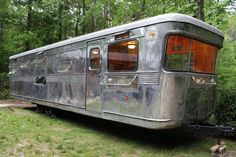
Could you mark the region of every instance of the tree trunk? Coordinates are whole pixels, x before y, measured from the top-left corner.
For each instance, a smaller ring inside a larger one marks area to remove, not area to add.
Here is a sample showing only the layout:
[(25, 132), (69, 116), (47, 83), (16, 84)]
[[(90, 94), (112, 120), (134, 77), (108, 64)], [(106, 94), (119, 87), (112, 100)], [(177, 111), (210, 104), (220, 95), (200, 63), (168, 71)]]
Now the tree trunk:
[(62, 40), (62, 18), (63, 6), (61, 0), (59, 1), (58, 16), (58, 39), (59, 41)]
[(85, 0), (83, 0), (82, 5), (82, 14), (83, 18), (82, 25), (82, 34), (85, 34), (86, 30), (85, 29), (85, 24), (84, 19), (86, 18), (84, 18), (86, 10), (86, 5)]
[(143, 15), (144, 17), (144, 14), (146, 7), (145, 8), (146, 4), (146, 0), (143, 0), (142, 3), (141, 8), (141, 12), (140, 19)]
[(163, 1), (162, 4), (163, 4), (162, 13), (165, 14), (166, 12), (166, 4), (167, 6), (166, 1)]
[[(92, 32), (96, 31), (97, 27), (97, 23), (96, 16), (97, 13), (94, 11), (92, 16), (93, 22), (93, 28)], [(96, 0), (92, 1), (94, 2), (94, 5), (96, 5)]]
[(75, 37), (78, 36), (79, 32), (78, 34), (79, 21), (78, 23), (78, 18), (77, 16), (75, 27)]
[[(31, 32), (32, 24), (32, 0), (28, 0), (27, 3), (27, 10), (28, 8), (27, 15), (27, 24), (26, 29), (28, 37), (29, 35), (30, 30)], [(25, 44), (25, 50), (27, 51), (31, 49), (31, 46), (29, 36)]]
[(77, 7), (76, 16), (75, 30), (75, 36), (78, 36), (79, 34), (79, 18), (81, 14), (81, 7), (78, 3)]
[[(139, 20), (142, 16), (143, 17), (145, 9), (146, 1), (147, 0), (142, 0), (142, 2), (140, 2), (141, 7), (139, 8), (138, 9), (134, 14), (133, 17), (134, 22), (135, 20)], [(139, 3), (138, 4), (139, 6)]]
[(4, 36), (4, 24), (3, 20), (0, 19), (0, 47), (2, 42), (3, 42)]
[(202, 20), (203, 22), (205, 20), (204, 7), (204, 0), (196, 0), (198, 8), (198, 19)]

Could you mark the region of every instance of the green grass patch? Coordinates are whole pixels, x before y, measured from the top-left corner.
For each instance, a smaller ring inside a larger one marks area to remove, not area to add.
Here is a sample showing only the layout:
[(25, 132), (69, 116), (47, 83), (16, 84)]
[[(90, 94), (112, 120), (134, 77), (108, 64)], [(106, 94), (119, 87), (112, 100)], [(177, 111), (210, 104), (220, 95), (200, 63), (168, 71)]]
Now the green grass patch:
[[(209, 149), (216, 143), (216, 139), (208, 137), (202, 138), (180, 136), (178, 135), (164, 135), (157, 132), (138, 128), (134, 128), (126, 126), (115, 125), (111, 122), (82, 116), (60, 118), (50, 118), (42, 114), (36, 113), (34, 111), (14, 108), (5, 108), (0, 110), (0, 156), (30, 156), (39, 157), (43, 156), (48, 157), (60, 156), (83, 157), (123, 157), (151, 157), (155, 156), (160, 157), (200, 157), (209, 156)], [(225, 140), (229, 150), (236, 150), (236, 142)]]

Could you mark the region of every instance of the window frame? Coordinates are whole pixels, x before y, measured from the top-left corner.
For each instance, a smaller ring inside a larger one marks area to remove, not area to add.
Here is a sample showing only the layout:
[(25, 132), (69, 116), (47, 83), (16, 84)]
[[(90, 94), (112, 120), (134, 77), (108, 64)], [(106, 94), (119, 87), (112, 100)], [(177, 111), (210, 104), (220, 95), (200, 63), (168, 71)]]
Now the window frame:
[[(168, 33), (165, 37), (164, 48), (163, 67), (165, 71), (172, 72), (179, 72), (184, 73), (182, 72), (189, 73), (203, 74), (210, 75), (215, 75), (213, 76), (217, 75), (217, 60), (220, 49), (220, 47), (219, 46), (208, 41), (203, 38), (200, 37), (196, 35), (191, 34), (187, 32), (181, 31), (176, 31), (174, 32)], [(166, 68), (167, 60), (167, 54), (168, 40), (170, 36), (174, 36), (172, 35), (176, 35), (185, 37), (190, 39), (191, 40), (195, 40), (203, 43), (206, 44), (213, 46), (219, 50), (216, 53), (215, 60), (215, 64), (214, 68), (213, 73), (201, 72), (191, 71), (175, 70), (171, 70)]]
[[(89, 49), (89, 70), (92, 71), (96, 71), (101, 69), (102, 58), (101, 55), (101, 48), (98, 46), (94, 47), (93, 47)], [(91, 67), (91, 54), (92, 50), (94, 50), (97, 49), (99, 50), (99, 67), (97, 68), (96, 69)]]
[[(125, 72), (129, 72), (127, 73), (132, 72), (137, 72), (139, 68), (139, 56), (140, 42), (139, 38), (126, 38), (119, 40), (118, 38), (116, 41), (112, 42), (107, 45), (107, 71), (110, 72), (116, 73), (123, 72), (121, 73)], [(136, 42), (137, 40), (137, 63), (136, 61), (137, 65), (136, 68), (133, 70), (124, 70), (126, 71), (122, 70), (114, 70), (116, 71), (112, 70), (109, 70), (109, 46), (112, 45), (119, 44), (123, 42), (128, 42), (130, 41), (134, 41)]]

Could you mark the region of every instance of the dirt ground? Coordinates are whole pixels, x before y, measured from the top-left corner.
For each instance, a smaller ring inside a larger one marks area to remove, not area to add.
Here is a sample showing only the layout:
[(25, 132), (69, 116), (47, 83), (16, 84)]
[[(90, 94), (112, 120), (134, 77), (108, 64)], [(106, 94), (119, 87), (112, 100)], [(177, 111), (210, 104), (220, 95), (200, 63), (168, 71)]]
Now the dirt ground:
[(36, 107), (36, 105), (30, 103), (25, 101), (13, 99), (8, 99), (6, 100), (0, 100), (0, 108), (3, 107), (12, 107), (27, 108)]

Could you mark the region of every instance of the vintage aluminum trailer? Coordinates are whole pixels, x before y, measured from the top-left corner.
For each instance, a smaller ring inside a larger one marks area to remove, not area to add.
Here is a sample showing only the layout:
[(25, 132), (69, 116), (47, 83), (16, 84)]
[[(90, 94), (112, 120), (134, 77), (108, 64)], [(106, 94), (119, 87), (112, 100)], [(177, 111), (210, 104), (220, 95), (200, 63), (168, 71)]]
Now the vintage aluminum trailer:
[(204, 120), (208, 118), (212, 111), (215, 100), (216, 76), (215, 71), (216, 59), (218, 51), (222, 47), (224, 36), (221, 31), (201, 21), (185, 15), (175, 13), (157, 16), (111, 28), (74, 38), (63, 41), (18, 54), (10, 57), (10, 93), (12, 97), (26, 100), (41, 105), (105, 119), (153, 129), (159, 129), (174, 128)]

